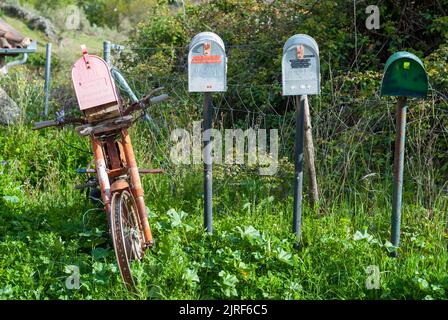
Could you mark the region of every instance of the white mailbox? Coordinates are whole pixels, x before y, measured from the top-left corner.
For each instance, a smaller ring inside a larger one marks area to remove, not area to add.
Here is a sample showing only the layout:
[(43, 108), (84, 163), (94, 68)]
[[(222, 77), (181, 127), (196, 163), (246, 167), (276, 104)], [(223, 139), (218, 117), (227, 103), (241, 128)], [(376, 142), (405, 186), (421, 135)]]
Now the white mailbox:
[(310, 36), (303, 34), (297, 34), (288, 39), (283, 48), (282, 69), (282, 78), (283, 94), (284, 96), (293, 95), (297, 95), (320, 94), (320, 69), (319, 50), (316, 41)]
[(226, 77), (227, 69), (227, 62), (224, 43), (220, 37), (214, 33), (210, 32), (202, 32), (193, 37), (189, 47), (188, 64), (188, 70), (189, 92), (222, 92), (227, 90), (227, 81)]

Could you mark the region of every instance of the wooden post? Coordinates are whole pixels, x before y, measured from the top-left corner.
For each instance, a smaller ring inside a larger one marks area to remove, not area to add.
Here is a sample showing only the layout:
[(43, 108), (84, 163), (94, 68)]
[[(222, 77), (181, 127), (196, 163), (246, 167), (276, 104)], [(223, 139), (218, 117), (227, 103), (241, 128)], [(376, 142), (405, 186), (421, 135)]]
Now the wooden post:
[(304, 110), (305, 124), (305, 139), (304, 143), (305, 145), (305, 164), (308, 170), (310, 185), (309, 193), (311, 205), (313, 208), (319, 201), (319, 193), (317, 179), (315, 164), (315, 153), (312, 134), (311, 118), (310, 113), (309, 104), (307, 96), (305, 96)]

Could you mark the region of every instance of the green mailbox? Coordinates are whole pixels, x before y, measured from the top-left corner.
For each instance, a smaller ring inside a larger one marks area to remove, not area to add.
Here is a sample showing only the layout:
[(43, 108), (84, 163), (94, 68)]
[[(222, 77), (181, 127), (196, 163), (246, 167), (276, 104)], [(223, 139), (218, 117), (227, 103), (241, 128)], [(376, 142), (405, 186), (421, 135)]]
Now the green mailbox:
[(428, 86), (428, 78), (422, 62), (418, 57), (411, 53), (402, 51), (403, 52), (397, 52), (390, 56), (385, 65), (381, 89), (381, 96), (398, 96), (407, 97), (424, 98), (427, 96)]
[[(413, 54), (408, 52), (398, 52), (390, 56), (385, 65), (381, 88), (381, 96), (397, 96), (396, 127), (397, 132), (395, 141), (394, 160), (394, 179), (393, 188), (392, 211), (391, 241), (395, 248), (399, 247), (402, 198), (405, 138), (407, 103), (407, 97), (422, 98), (426, 98), (428, 90), (428, 77), (421, 60)], [(397, 255), (396, 250), (392, 254)]]

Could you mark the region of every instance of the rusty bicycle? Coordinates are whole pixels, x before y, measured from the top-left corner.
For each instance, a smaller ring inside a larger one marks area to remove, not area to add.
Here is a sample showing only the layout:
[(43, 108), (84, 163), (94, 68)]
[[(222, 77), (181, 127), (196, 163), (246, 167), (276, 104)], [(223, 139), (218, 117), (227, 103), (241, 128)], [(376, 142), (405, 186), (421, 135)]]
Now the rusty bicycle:
[[(159, 169), (139, 169), (135, 157), (128, 128), (143, 115), (144, 110), (149, 106), (167, 100), (168, 94), (154, 95), (163, 88), (157, 88), (141, 100), (124, 107), (121, 99), (112, 79), (108, 65), (99, 57), (88, 54), (84, 46), (83, 55), (74, 65), (72, 71), (72, 78), (79, 106), (83, 114), (81, 118), (73, 118), (61, 116), (54, 120), (49, 120), (35, 123), (34, 130), (50, 127), (59, 127), (70, 124), (77, 125), (76, 130), (80, 136), (90, 137), (94, 160), (95, 169), (87, 168), (77, 172), (95, 175), (77, 189), (99, 187), (104, 208), (107, 216), (108, 226), (121, 276), (128, 289), (132, 290), (136, 286), (131, 271), (131, 261), (141, 261), (147, 248), (153, 247), (153, 238), (148, 220), (140, 174), (164, 172)], [(133, 114), (140, 112), (140, 117), (134, 117)]]

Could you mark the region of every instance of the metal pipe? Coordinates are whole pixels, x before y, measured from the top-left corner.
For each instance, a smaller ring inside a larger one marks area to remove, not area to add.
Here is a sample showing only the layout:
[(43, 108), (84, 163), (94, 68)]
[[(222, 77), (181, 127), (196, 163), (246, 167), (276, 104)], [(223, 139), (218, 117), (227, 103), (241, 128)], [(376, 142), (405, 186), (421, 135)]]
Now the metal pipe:
[[(395, 247), (399, 247), (400, 235), (401, 209), (402, 203), (403, 176), (405, 144), (405, 140), (407, 101), (407, 97), (400, 97), (397, 104), (396, 125), (397, 134), (396, 135), (394, 158), (394, 181), (393, 192), (392, 215), (391, 242)], [(395, 251), (393, 255), (397, 255)]]
[(0, 63), (1, 71), (3, 74), (7, 74), (9, 69), (10, 68), (14, 66), (24, 64), (28, 59), (28, 53), (24, 53), (22, 57), (22, 59), (15, 60), (8, 63), (4, 66), (2, 67), (4, 60), (1, 60), (2, 57), (0, 57)]
[(138, 210), (138, 212), (143, 229), (145, 239), (145, 243), (147, 247), (153, 247), (153, 239), (151, 230), (149, 225), (147, 213), (146, 206), (144, 202), (144, 193), (135, 157), (130, 138), (127, 129), (122, 129), (122, 144), (128, 170), (129, 175), (131, 179), (131, 188)]
[(46, 118), (48, 117), (49, 101), (51, 73), (51, 53), (52, 45), (51, 43), (47, 43), (46, 48), (46, 52), (45, 73), (45, 82), (44, 86), (45, 94), (44, 115)]
[(103, 44), (103, 58), (110, 67), (111, 59), (110, 61), (111, 47), (111, 42), (109, 41), (104, 41)]
[(102, 197), (103, 202), (108, 213), (110, 210), (110, 203), (111, 199), (110, 188), (110, 183), (109, 178), (107, 174), (105, 160), (101, 142), (96, 138), (92, 136), (91, 139), (92, 147), (94, 155), (96, 172), (98, 182), (100, 186)]
[(292, 228), (294, 234), (295, 233), (297, 237), (297, 244), (300, 244), (301, 232), (302, 199), (303, 181), (303, 171), (304, 149), (304, 110), (305, 96), (295, 96), (296, 112), (296, 122), (295, 145), (294, 151), (295, 169), (294, 191), (293, 220), (293, 224)]
[[(119, 70), (113, 67), (111, 69), (111, 73), (114, 80), (118, 83), (119, 87), (125, 91), (129, 96), (134, 103), (139, 101), (139, 100), (130, 87), (128, 83)], [(157, 125), (152, 118), (147, 113), (145, 109), (143, 112), (144, 118), (144, 119), (150, 123), (151, 129), (153, 129), (157, 134), (161, 131)]]
[(127, 82), (119, 70), (113, 67), (112, 66), (111, 71), (112, 76), (117, 83), (118, 81), (119, 86), (128, 94), (132, 101), (132, 102), (136, 102), (139, 101), (139, 100), (132, 90)]
[[(109, 41), (103, 41), (103, 57), (106, 62), (110, 67), (112, 76), (116, 82), (118, 82), (119, 86), (127, 93), (133, 102), (137, 102), (138, 99), (119, 70), (113, 67), (111, 63), (111, 49), (122, 51), (124, 48), (124, 46), (113, 44)], [(159, 129), (151, 117), (147, 113), (144, 109), (143, 114), (144, 119), (149, 122), (153, 130), (159, 133)]]
[[(122, 51), (124, 48), (124, 46), (113, 44), (109, 41), (103, 41), (103, 57), (107, 64), (109, 65), (113, 79), (118, 83), (119, 87), (123, 89), (129, 96), (133, 102), (137, 102), (139, 100), (131, 88), (126, 80), (118, 69), (113, 67), (111, 61), (111, 49)], [(160, 131), (158, 127), (152, 118), (152, 117), (147, 114), (146, 110), (143, 110), (143, 118), (150, 123), (151, 127), (158, 135)]]
[(203, 125), (204, 159), (204, 225), (208, 233), (212, 234), (212, 166), (212, 145), (211, 140), (212, 118), (213, 113), (212, 96), (210, 92), (206, 92), (204, 95), (204, 111), (203, 115), (204, 121)]

